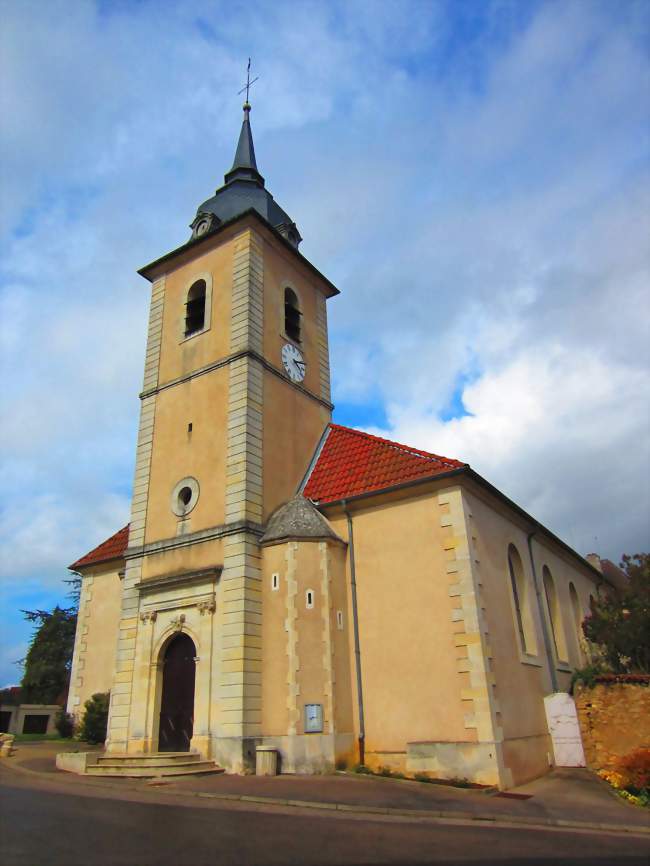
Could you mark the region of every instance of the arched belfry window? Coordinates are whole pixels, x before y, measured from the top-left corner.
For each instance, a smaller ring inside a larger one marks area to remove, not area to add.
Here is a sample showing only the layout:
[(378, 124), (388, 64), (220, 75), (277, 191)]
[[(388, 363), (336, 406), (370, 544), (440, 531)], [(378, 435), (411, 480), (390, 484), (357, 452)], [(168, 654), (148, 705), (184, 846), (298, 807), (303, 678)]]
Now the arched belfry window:
[(206, 284), (205, 280), (201, 279), (193, 283), (188, 292), (187, 296), (185, 318), (185, 337), (203, 330), (205, 323), (206, 299)]
[(299, 302), (296, 294), (292, 289), (287, 287), (284, 293), (284, 308), (285, 324), (284, 328), (286, 336), (297, 342), (301, 342), (301, 313), (299, 307)]

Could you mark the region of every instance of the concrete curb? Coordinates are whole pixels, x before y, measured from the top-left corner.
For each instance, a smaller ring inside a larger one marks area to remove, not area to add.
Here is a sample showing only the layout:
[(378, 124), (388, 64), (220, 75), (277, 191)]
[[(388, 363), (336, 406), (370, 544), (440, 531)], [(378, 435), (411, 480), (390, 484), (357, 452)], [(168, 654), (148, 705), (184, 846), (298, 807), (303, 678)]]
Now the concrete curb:
[(392, 815), (401, 817), (436, 820), (445, 819), (490, 823), (495, 825), (504, 824), (519, 824), (529, 827), (592, 830), (633, 834), (650, 835), (650, 827), (613, 824), (601, 822), (584, 822), (561, 819), (515, 816), (479, 814), (454, 810), (419, 810), (313, 801), (253, 796), (249, 795), (215, 794), (206, 792), (168, 791), (176, 795), (191, 795), (206, 799), (248, 802), (258, 804), (357, 813), (371, 816), (382, 815)]
[[(534, 829), (553, 828), (563, 830), (593, 831), (650, 837), (650, 827), (559, 819), (508, 815), (482, 814), (456, 810), (422, 810), (290, 799), (249, 795), (212, 793), (183, 790), (166, 789), (162, 792), (167, 796), (202, 799), (214, 801), (249, 803), (256, 806), (309, 809), (328, 812), (347, 813), (372, 818), (387, 816), (433, 823), (461, 821), (488, 824), (492, 826), (519, 826)], [(159, 786), (144, 786), (126, 789), (121, 785), (114, 783), (98, 784), (76, 775), (82, 786), (100, 789), (124, 790), (155, 793)], [(51, 781), (56, 781), (57, 775), (28, 769), (15, 764), (10, 769)], [(8, 766), (4, 760), (1, 766)]]

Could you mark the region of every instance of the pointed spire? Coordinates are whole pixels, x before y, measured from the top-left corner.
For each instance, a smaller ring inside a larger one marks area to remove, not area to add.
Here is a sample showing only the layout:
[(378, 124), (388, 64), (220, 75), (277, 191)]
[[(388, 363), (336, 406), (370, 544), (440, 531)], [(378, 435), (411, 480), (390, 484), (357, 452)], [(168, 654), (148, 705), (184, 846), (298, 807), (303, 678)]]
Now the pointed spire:
[(252, 134), (249, 116), (252, 106), (246, 101), (243, 106), (244, 115), (238, 143), (232, 167), (228, 173), (223, 177), (226, 184), (237, 179), (253, 180), (264, 187), (264, 179), (258, 171), (256, 161)]

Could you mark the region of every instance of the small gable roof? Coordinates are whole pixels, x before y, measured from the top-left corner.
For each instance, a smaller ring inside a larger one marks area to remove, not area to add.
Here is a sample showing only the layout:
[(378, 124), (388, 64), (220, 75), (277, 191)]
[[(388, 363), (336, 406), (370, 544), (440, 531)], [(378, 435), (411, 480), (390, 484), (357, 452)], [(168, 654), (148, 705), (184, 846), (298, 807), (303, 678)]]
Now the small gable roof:
[(382, 490), (414, 481), (427, 479), (455, 470), (469, 468), (468, 464), (411, 447), (350, 428), (330, 423), (327, 429), (324, 442), (303, 488), (303, 496), (319, 504), (323, 504)]
[(69, 569), (77, 571), (80, 568), (123, 557), (128, 544), (129, 526), (128, 524), (113, 535), (88, 553), (69, 566)]

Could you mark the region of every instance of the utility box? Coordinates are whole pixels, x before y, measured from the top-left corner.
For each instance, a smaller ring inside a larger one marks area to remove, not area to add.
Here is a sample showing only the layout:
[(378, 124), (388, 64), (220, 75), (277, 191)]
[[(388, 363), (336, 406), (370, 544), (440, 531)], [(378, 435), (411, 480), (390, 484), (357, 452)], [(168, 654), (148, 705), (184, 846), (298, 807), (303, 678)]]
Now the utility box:
[(261, 776), (277, 776), (278, 754), (275, 748), (267, 746), (258, 746), (256, 749), (256, 775)]

